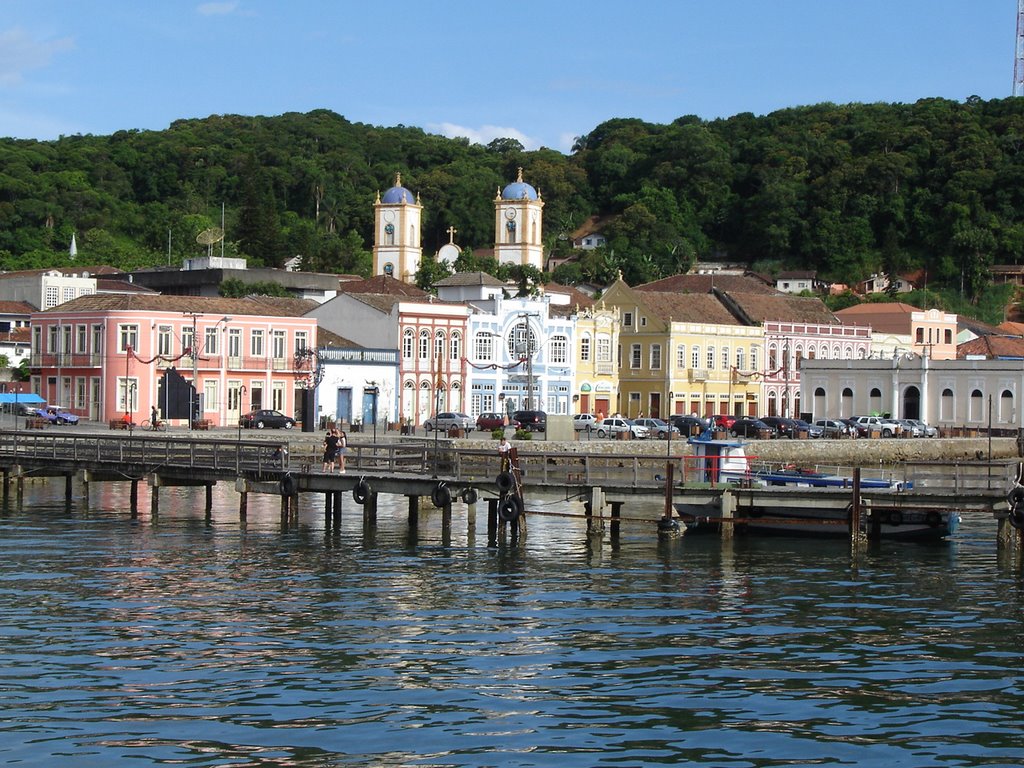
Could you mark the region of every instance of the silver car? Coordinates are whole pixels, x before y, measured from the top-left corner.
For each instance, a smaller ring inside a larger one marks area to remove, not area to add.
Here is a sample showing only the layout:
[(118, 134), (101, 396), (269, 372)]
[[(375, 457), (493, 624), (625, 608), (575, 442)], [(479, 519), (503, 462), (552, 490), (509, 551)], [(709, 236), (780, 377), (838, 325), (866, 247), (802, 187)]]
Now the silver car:
[(651, 435), (660, 439), (666, 439), (671, 432), (672, 439), (680, 436), (679, 429), (658, 418), (639, 418), (634, 420), (635, 424), (646, 427)]
[(643, 439), (649, 437), (650, 433), (647, 427), (637, 424), (632, 420), (619, 417), (610, 417), (602, 420), (596, 425), (597, 436), (601, 438), (608, 436), (616, 436), (621, 433), (630, 432), (632, 438)]
[(908, 419), (908, 421), (914, 424), (920, 432), (920, 436), (928, 438), (936, 438), (939, 436), (939, 432), (937, 428), (926, 423), (919, 419)]
[(437, 430), (446, 432), (453, 428), (458, 428), (468, 434), (472, 431), (474, 424), (472, 420), (467, 414), (458, 412), (440, 412), (435, 417), (424, 422), (424, 427), (427, 432)]

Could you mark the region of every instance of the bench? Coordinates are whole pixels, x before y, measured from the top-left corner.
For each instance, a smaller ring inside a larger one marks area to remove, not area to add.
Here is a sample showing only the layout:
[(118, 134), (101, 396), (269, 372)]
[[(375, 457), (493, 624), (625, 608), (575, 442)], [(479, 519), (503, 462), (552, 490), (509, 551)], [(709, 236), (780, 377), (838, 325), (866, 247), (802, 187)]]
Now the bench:
[(122, 419), (113, 419), (109, 421), (109, 429), (114, 430), (125, 430), (134, 425), (129, 423)]
[(197, 430), (208, 430), (212, 428), (213, 424), (212, 420), (208, 419), (197, 419), (194, 424), (194, 428)]
[(48, 420), (42, 417), (27, 417), (25, 423), (25, 429), (43, 429), (51, 423)]

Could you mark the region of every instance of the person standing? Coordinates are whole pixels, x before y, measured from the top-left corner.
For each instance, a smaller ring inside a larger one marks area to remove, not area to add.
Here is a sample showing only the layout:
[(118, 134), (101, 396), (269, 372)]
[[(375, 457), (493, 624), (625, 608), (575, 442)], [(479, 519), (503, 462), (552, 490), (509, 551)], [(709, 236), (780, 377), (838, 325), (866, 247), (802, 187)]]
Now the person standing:
[(323, 453), (323, 472), (334, 472), (336, 456), (338, 451), (338, 438), (333, 430), (328, 430), (323, 443), (324, 450)]
[(498, 448), (500, 463), (500, 471), (503, 472), (508, 471), (510, 463), (510, 454), (511, 446), (506, 436), (503, 434), (500, 439)]
[(347, 449), (347, 435), (343, 430), (339, 430), (337, 437), (338, 442), (337, 455), (337, 459), (339, 470), (339, 474), (344, 474), (346, 470), (345, 468)]

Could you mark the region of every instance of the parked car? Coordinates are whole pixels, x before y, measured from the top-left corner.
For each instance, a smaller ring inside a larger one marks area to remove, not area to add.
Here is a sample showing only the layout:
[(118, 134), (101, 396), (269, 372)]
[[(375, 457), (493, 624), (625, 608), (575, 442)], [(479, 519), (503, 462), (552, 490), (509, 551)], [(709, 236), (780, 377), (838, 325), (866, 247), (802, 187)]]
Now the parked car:
[(799, 427), (797, 423), (794, 419), (783, 417), (762, 417), (761, 421), (766, 424), (776, 432), (778, 437), (795, 438)]
[(712, 425), (718, 428), (729, 430), (737, 419), (733, 416), (729, 414), (721, 414), (711, 417)]
[(575, 431), (583, 431), (590, 432), (594, 430), (598, 421), (597, 417), (593, 414), (587, 413), (577, 414), (573, 416), (573, 423)]
[(841, 438), (856, 435), (856, 429), (851, 425), (842, 420), (836, 419), (818, 419), (813, 422), (812, 425), (822, 430), (822, 437), (827, 438)]
[(637, 424), (647, 428), (651, 436), (661, 439), (668, 439), (670, 432), (673, 439), (679, 437), (680, 433), (678, 428), (658, 418), (641, 418), (633, 420)]
[(882, 437), (893, 437), (901, 433), (903, 429), (902, 425), (897, 421), (886, 417), (876, 416), (855, 416), (854, 418), (857, 422), (866, 426), (871, 431), (878, 431)]
[(526, 429), (532, 432), (546, 432), (546, 412), (538, 410), (521, 410), (514, 413), (512, 418), (520, 424), (522, 429)]
[(253, 428), (257, 429), (272, 428), (277, 428), (292, 429), (296, 424), (294, 419), (285, 415), (278, 411), (269, 409), (255, 409), (240, 417), (240, 426), (244, 428)]
[(728, 432), (734, 437), (741, 436), (755, 438), (760, 438), (765, 434), (772, 438), (777, 436), (777, 432), (762, 420), (750, 417), (735, 419)]
[(905, 435), (909, 433), (912, 437), (918, 438), (924, 436), (924, 429), (911, 419), (897, 419), (898, 423), (902, 426), (902, 434)]
[(868, 425), (859, 422), (852, 418), (844, 418), (838, 420), (850, 426), (854, 430), (851, 434), (855, 437), (868, 437), (870, 432)]
[(802, 419), (794, 419), (797, 425), (798, 432), (801, 431), (805, 431), (809, 438), (815, 439), (823, 437), (823, 429)]
[(80, 420), (79, 416), (64, 408), (57, 406), (48, 405), (35, 409), (35, 415), (45, 419), (53, 424), (60, 425), (68, 424), (71, 425), (78, 425)]
[(706, 430), (709, 426), (709, 422), (699, 417), (690, 415), (674, 415), (670, 417), (671, 422), (683, 436), (692, 436), (694, 433), (699, 434)]
[(939, 432), (938, 428), (927, 424), (921, 420), (917, 419), (910, 419), (907, 420), (915, 424), (921, 431), (922, 436), (928, 438), (936, 438), (939, 436)]
[(600, 420), (596, 427), (598, 437), (602, 438), (610, 436), (616, 436), (621, 433), (629, 432), (633, 438), (641, 439), (649, 437), (650, 433), (647, 427), (638, 424), (632, 420), (619, 417), (611, 417)]
[(511, 426), (518, 429), (519, 424), (510, 418), (506, 425), (505, 418), (505, 414), (494, 412), (486, 412), (479, 415), (476, 421), (476, 429), (486, 431), (490, 431), (497, 428), (502, 428), (506, 426)]
[(467, 414), (459, 412), (440, 412), (434, 417), (424, 422), (424, 427), (427, 432), (436, 431), (434, 430), (446, 432), (454, 428), (462, 430), (467, 434), (471, 432), (473, 427), (473, 423), (471, 419)]

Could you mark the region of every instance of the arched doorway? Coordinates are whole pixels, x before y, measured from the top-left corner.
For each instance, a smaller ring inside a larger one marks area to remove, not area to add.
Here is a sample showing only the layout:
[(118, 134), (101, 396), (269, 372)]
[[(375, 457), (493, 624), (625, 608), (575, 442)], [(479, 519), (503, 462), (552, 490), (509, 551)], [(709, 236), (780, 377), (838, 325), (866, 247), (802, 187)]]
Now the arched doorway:
[(921, 397), (920, 390), (915, 386), (908, 386), (904, 391), (903, 395), (902, 406), (900, 417), (910, 419), (921, 419), (920, 410), (921, 402)]

